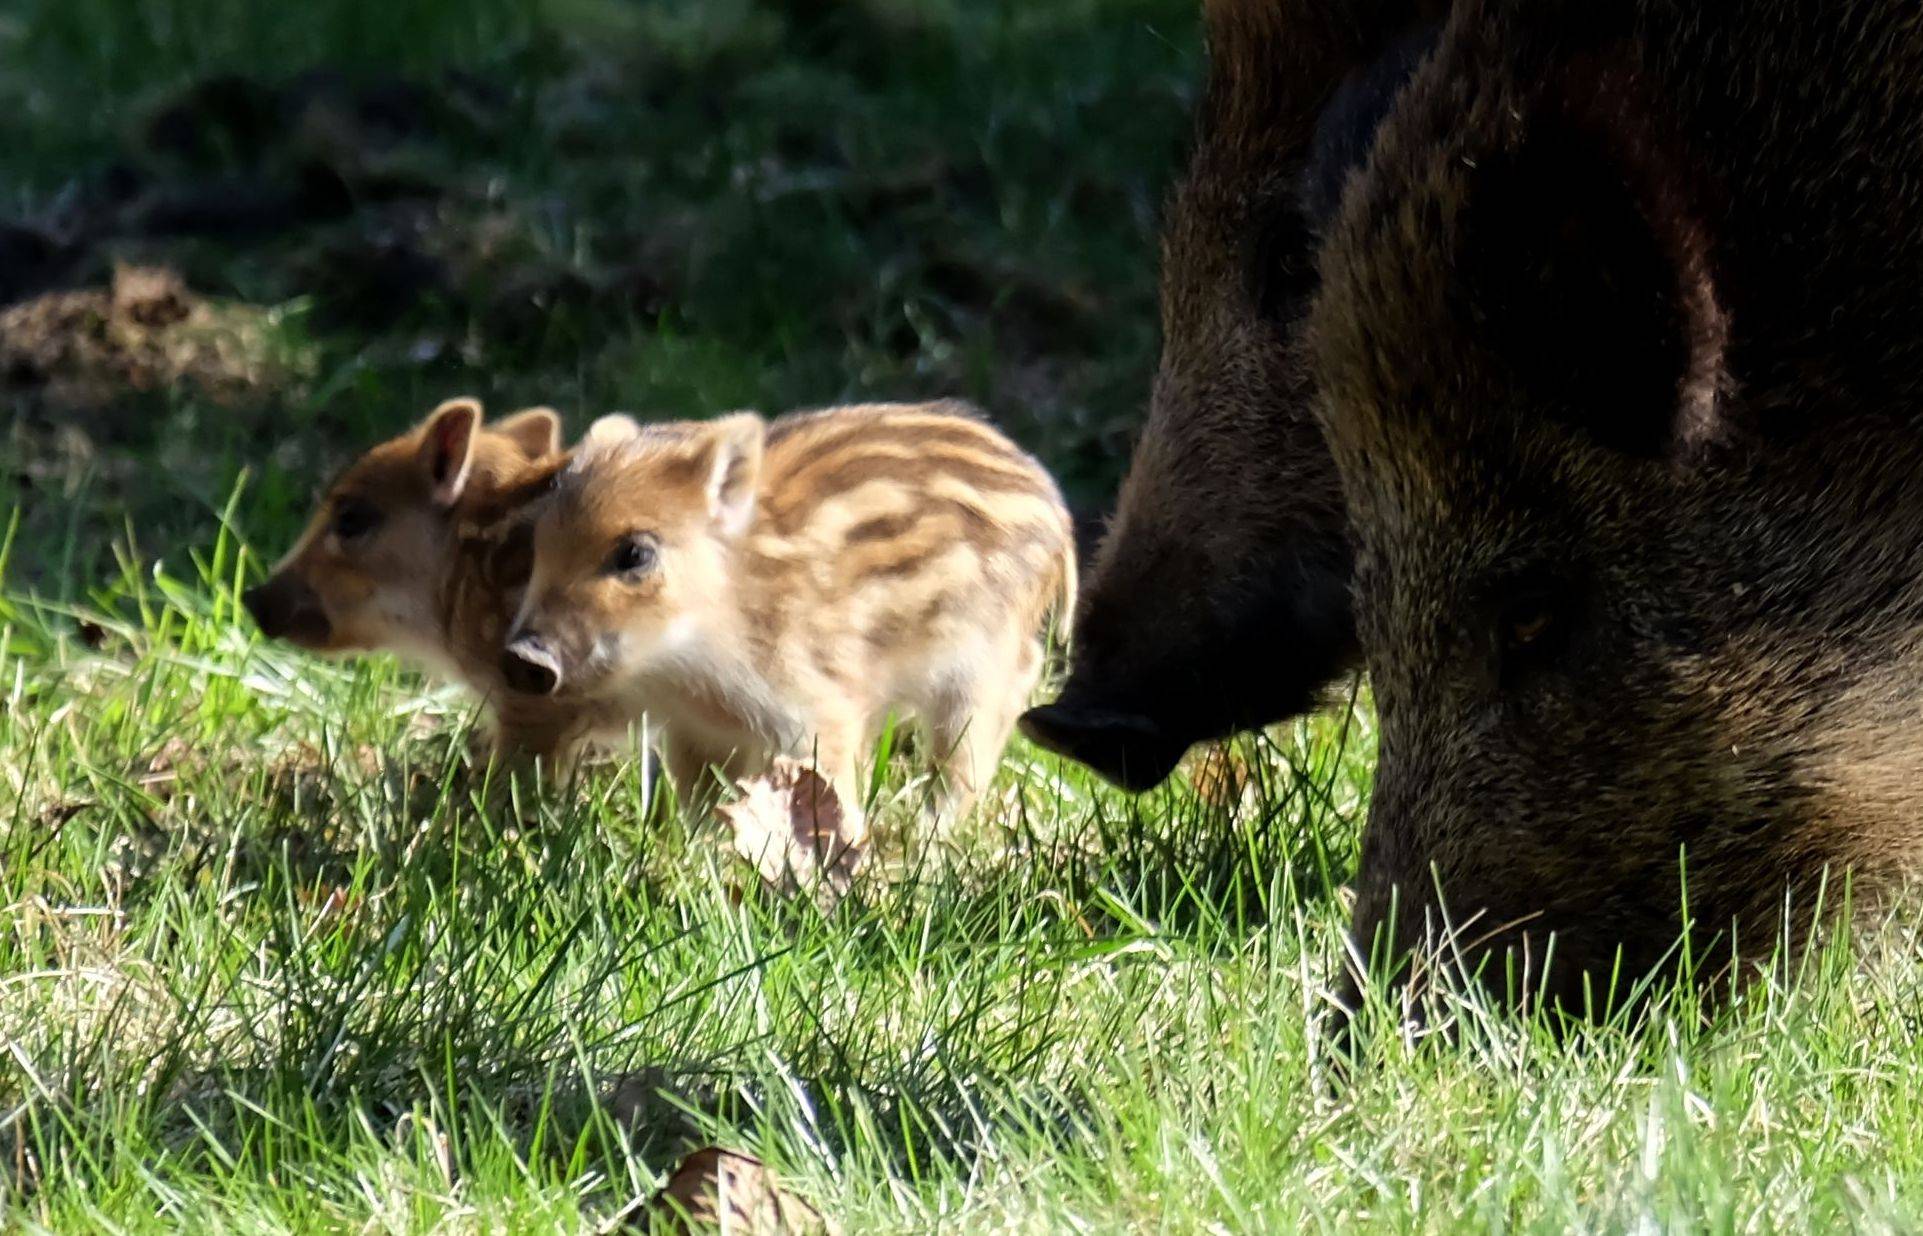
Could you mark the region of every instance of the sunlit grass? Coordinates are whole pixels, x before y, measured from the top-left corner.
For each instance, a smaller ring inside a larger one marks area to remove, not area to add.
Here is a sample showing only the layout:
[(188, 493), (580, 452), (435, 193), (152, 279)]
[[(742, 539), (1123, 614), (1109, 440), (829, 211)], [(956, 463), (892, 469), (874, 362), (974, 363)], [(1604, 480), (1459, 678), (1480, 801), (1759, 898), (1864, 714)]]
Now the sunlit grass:
[[(562, 407), (574, 428), (614, 407), (670, 417), (868, 397), (973, 396), (1090, 506), (1108, 490), (1142, 406), (1154, 353), (1154, 233), (1195, 85), (1196, 20), (1190, 0), (870, 0), (395, 0), (293, 5), (231, 0), (31, 0), (0, 10), (4, 207), (62, 236), (111, 159), (133, 158), (165, 188), (275, 164), (183, 172), (138, 137), (153, 108), (190, 83), (240, 71), (271, 85), (314, 69), (436, 86), (460, 75), (493, 91), (482, 133), (409, 139), (402, 162), (525, 254), (591, 276), (634, 260), (664, 288), (659, 312), (555, 312), (493, 337), (446, 306), (422, 305), (381, 334), (330, 326), (272, 245), (199, 241), (157, 255), (185, 263), (198, 290), (267, 305), (306, 377), (263, 407), (213, 408), (178, 390), (65, 420), (16, 391), (0, 409), (0, 1205), (8, 1231), (592, 1231), (656, 1188), (686, 1149), (708, 1141), (751, 1153), (848, 1231), (1915, 1231), (1923, 1221), (1923, 984), (1898, 932), (1881, 963), (1861, 968), (1842, 947), (1718, 1005), (1660, 990), (1636, 1017), (1559, 1033), (1443, 983), (1423, 1035), (1372, 1004), (1346, 1070), (1325, 1021), (1375, 753), (1366, 689), (1137, 800), (1017, 743), (974, 825), (917, 861), (881, 862), (832, 913), (765, 893), (712, 826), (681, 820), (632, 759), (510, 808), (468, 759), (474, 704), (382, 660), (330, 664), (258, 642), (236, 601), (336, 464), (453, 392)], [(907, 759), (879, 759), (870, 788), (883, 835), (912, 828), (924, 790)], [(329, 239), (322, 228), (275, 239), (296, 252)]]
[[(1370, 777), (1368, 713), (1341, 711), (1241, 747), (1247, 783), (1203, 797), (1185, 783), (1130, 801), (1024, 748), (1014, 751), (987, 812), (948, 860), (864, 883), (831, 914), (761, 893), (715, 833), (651, 799), (637, 761), (600, 766), (569, 791), (492, 812), (465, 755), (469, 705), (380, 661), (327, 665), (260, 644), (236, 618), (233, 589), (251, 568), (237, 543), (221, 537), (184, 574), (131, 568), (71, 608), (5, 593), (0, 833), (0, 1168), (10, 1220), (55, 1231), (191, 1222), (263, 1230), (588, 1228), (654, 1188), (686, 1148), (710, 1140), (753, 1153), (850, 1230), (966, 1230), (1798, 1230), (1844, 1224), (1903, 1231), (1917, 1211), (1918, 989), (1907, 964), (1859, 970), (1826, 954), (1790, 989), (1756, 988), (1714, 1020), (1667, 996), (1648, 1019), (1561, 1036), (1460, 993), (1444, 1003), (1446, 1034), (1412, 1038), (1381, 1018), (1354, 1073), (1339, 1068), (1323, 1016), (1342, 944), (1340, 895)], [(915, 804), (903, 763), (883, 771), (879, 810), (910, 820)]]

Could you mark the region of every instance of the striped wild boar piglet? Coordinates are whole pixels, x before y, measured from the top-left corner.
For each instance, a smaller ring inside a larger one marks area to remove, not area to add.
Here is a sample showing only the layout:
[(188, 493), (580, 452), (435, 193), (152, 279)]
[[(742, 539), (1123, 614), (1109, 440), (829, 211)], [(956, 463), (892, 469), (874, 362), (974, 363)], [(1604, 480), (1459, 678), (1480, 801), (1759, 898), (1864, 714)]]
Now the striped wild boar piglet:
[(243, 602), (265, 635), (325, 654), (390, 651), (476, 691), (489, 703), (498, 755), (555, 765), (598, 728), (625, 733), (627, 721), (508, 692), (499, 677), (501, 648), (527, 579), (533, 534), (526, 499), (542, 491), (562, 462), (560, 417), (548, 408), (527, 409), (485, 426), (480, 403), (463, 397), (442, 403), (422, 424), (367, 451), (334, 479), (300, 539), (263, 583), (247, 591)]
[(988, 779), (1044, 665), (1044, 622), (1070, 608), (1076, 572), (1070, 519), (1049, 473), (963, 404), (852, 406), (792, 415), (768, 422), (749, 412), (708, 421), (641, 425), (624, 416), (604, 417), (591, 428), (544, 504), (536, 524), (532, 578), (502, 663), (505, 680), (531, 698), (647, 715), (660, 729), (663, 761), (685, 803), (705, 796), (707, 768), (732, 778), (757, 773), (779, 754), (812, 760), (852, 807), (857, 763), (891, 713), (917, 720), (941, 788), (934, 810), (944, 820), (960, 819)]

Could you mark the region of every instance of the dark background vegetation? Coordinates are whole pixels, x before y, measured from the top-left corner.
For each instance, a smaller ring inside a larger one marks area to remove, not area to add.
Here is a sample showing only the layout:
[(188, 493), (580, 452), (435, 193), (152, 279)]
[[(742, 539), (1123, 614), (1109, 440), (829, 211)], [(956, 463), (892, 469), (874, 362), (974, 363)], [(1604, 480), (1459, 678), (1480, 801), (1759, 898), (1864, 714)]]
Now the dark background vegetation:
[(752, 406), (765, 412), (853, 399), (966, 395), (1048, 462), (1084, 515), (1101, 509), (1120, 471), (1154, 358), (1155, 225), (1186, 131), (1199, 43), (1193, 0), (269, 0), (18, 0), (0, 8), (0, 505), (22, 512), (8, 574), (51, 596), (81, 592), (129, 535), (143, 558), (209, 542), (244, 470), (238, 529), (260, 554), (276, 553), (333, 467), (452, 393), (476, 392), (496, 411), (542, 402), (563, 410), (572, 431), (610, 409), (677, 418)]

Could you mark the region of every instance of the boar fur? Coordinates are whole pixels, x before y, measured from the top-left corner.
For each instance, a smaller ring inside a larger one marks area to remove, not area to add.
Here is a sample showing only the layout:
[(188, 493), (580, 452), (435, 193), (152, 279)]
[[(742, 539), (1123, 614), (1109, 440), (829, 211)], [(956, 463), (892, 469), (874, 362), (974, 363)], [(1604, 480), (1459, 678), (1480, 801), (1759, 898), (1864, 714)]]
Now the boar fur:
[[(1167, 347), (1147, 431), (1078, 625), (1083, 650), (1059, 711), (1031, 724), (1038, 737), (1104, 767), (1098, 723), (1128, 715), (1130, 732), (1181, 740), (1198, 727), (1161, 667), (1267, 583), (1278, 597), (1322, 597), (1254, 527), (1346, 528), (1347, 557), (1318, 550), (1331, 578), (1352, 562), (1351, 612), (1380, 717), (1380, 760), (1357, 880), (1356, 948), (1401, 957), (1441, 926), (1461, 932), (1515, 995), (1594, 1011), (1611, 983), (1689, 955), (1750, 967), (1807, 941), (1820, 904), (1877, 913), (1912, 882), (1923, 854), (1923, 493), (1918, 381), (1923, 375), (1923, 22), (1893, 0), (1463, 0), (1450, 11), (1304, 0), (1218, 0), (1209, 7), (1213, 71), (1195, 162), (1170, 224), (1164, 306)], [(1298, 668), (1233, 723), (1294, 710), (1341, 659), (1298, 655), (1343, 644), (1270, 619), (1271, 663)], [(1278, 287), (1264, 206), (1283, 217), (1287, 276)], [(1193, 562), (1247, 561), (1242, 592)], [(1114, 646), (1114, 685), (1083, 676)]]

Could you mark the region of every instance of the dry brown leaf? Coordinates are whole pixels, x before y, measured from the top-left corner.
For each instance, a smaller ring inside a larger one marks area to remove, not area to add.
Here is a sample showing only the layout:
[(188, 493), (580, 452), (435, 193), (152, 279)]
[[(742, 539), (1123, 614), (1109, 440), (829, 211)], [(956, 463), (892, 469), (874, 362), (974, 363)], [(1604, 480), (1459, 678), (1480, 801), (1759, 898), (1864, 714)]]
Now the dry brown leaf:
[(313, 913), (315, 928), (330, 924), (334, 920), (359, 914), (364, 905), (364, 898), (343, 886), (335, 884), (324, 888), (308, 887), (295, 890), (296, 903)]
[(181, 765), (195, 763), (194, 747), (186, 739), (176, 736), (168, 739), (154, 755), (149, 758), (147, 775), (157, 777), (172, 773)]
[(1207, 805), (1220, 809), (1232, 808), (1240, 804), (1251, 779), (1251, 772), (1246, 757), (1231, 742), (1211, 742), (1198, 745), (1188, 759), (1188, 776), (1196, 795)]
[(731, 829), (735, 851), (749, 862), (769, 886), (785, 894), (812, 893), (828, 904), (846, 892), (866, 856), (867, 830), (859, 809), (844, 804), (832, 785), (811, 766), (783, 757), (769, 772), (742, 782), (737, 799), (718, 808), (718, 814)]
[(204, 759), (187, 740), (176, 736), (168, 739), (147, 761), (144, 771), (137, 767), (132, 771), (137, 784), (154, 798), (164, 802), (174, 798), (175, 784), (182, 773), (196, 771), (204, 766)]
[(77, 798), (56, 800), (43, 806), (39, 812), (38, 823), (43, 829), (56, 830), (64, 826), (84, 811), (98, 805), (97, 800), (90, 798)]
[(778, 1187), (764, 1165), (752, 1156), (711, 1146), (693, 1151), (686, 1156), (643, 1212), (641, 1230), (657, 1233), (729, 1232), (747, 1236), (788, 1236), (792, 1234), (828, 1234), (838, 1230), (813, 1207)]

